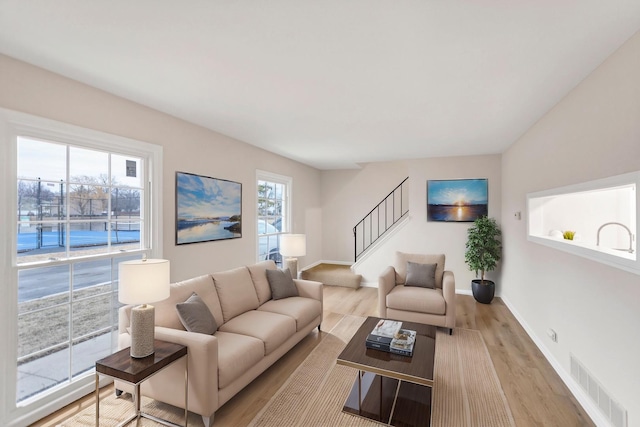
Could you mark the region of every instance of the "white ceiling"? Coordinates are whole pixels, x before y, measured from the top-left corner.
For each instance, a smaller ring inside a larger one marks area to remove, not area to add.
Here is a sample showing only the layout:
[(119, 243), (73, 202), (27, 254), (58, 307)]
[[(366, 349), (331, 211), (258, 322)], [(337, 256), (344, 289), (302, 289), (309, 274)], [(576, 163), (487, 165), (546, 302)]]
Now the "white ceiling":
[(392, 0), (264, 0), (244, 1), (186, 0), (0, 0), (0, 52), (320, 169), (349, 168), (365, 162), (428, 157), (501, 153), (640, 28), (640, 0)]

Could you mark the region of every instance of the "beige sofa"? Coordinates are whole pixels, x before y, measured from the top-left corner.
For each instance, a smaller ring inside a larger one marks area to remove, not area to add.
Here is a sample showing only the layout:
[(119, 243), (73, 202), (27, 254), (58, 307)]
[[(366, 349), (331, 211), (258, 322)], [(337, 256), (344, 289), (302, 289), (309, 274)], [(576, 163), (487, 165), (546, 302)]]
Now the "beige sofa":
[[(277, 269), (273, 261), (265, 261), (254, 265), (202, 276), (172, 284), (170, 298), (155, 304), (155, 338), (188, 346), (189, 386), (188, 409), (202, 416), (205, 426), (212, 425), (215, 411), (258, 376), (313, 330), (321, 325), (323, 309), (322, 283), (304, 280), (294, 280), (299, 295), (276, 300), (272, 299), (271, 291), (267, 278), (266, 269)], [(141, 390), (142, 395), (179, 407), (184, 408), (184, 393), (179, 391), (184, 381), (184, 361), (179, 361), (142, 383)], [(213, 335), (189, 332), (184, 328), (177, 313), (176, 304), (186, 301), (195, 292), (200, 296), (213, 315), (218, 328)], [(121, 307), (119, 314), (119, 348), (130, 346), (129, 324), (131, 306)], [(132, 388), (125, 383), (116, 381), (116, 389), (130, 392)]]
[[(449, 328), (450, 335), (455, 325), (456, 318), (455, 289), (455, 282), (453, 273), (445, 270), (445, 254), (430, 255), (396, 252), (394, 264), (386, 268), (380, 276), (378, 286), (379, 313), (380, 317), (421, 323)], [(434, 275), (434, 289), (416, 286), (404, 286), (407, 278), (407, 262), (422, 264), (436, 264)]]

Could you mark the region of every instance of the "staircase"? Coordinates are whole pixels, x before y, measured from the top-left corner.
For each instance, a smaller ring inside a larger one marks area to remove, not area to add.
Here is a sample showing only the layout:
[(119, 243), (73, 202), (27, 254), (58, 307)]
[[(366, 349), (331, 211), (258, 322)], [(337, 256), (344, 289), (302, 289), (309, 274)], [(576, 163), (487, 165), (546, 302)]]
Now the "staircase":
[(409, 213), (409, 202), (408, 181), (409, 177), (407, 177), (397, 186), (361, 220), (353, 227), (354, 241), (354, 257), (356, 261), (379, 239), (397, 223)]

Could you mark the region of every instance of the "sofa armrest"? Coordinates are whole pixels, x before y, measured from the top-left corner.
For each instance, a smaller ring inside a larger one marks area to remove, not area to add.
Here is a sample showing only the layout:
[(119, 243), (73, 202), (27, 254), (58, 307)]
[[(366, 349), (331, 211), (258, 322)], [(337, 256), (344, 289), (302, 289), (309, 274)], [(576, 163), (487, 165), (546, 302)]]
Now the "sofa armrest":
[[(218, 340), (216, 336), (163, 327), (155, 326), (155, 338), (187, 346), (189, 363), (189, 396), (201, 401), (194, 402), (190, 399), (190, 407), (200, 414), (205, 415), (211, 414), (218, 409)], [(156, 388), (171, 393), (175, 384), (166, 384)]]
[(445, 300), (446, 306), (446, 327), (453, 328), (455, 327), (456, 313), (456, 303), (455, 280), (454, 275), (452, 271), (444, 271), (443, 278), (443, 296)]
[(293, 279), (298, 291), (299, 296), (318, 300), (322, 302), (323, 298), (323, 284), (320, 282), (308, 280), (300, 279)]
[[(219, 399), (218, 394), (218, 340), (216, 336), (163, 327), (155, 326), (155, 339), (188, 346), (189, 386), (189, 409), (197, 413), (207, 416), (217, 411)], [(169, 372), (163, 372), (144, 382), (154, 389), (150, 394), (153, 398), (175, 405), (183, 405), (182, 397), (176, 397), (174, 379)], [(119, 336), (119, 344), (121, 348), (130, 345), (130, 335), (126, 333)], [(116, 387), (129, 391), (127, 385), (116, 382)], [(179, 375), (183, 376), (184, 367), (176, 371)]]
[(300, 279), (294, 279), (294, 282), (298, 290), (299, 296), (314, 299), (320, 301), (320, 317), (321, 315), (320, 324), (322, 321), (324, 311), (323, 304), (323, 284), (320, 282), (308, 280)]
[(378, 284), (378, 296), (379, 308), (378, 313), (381, 318), (385, 318), (387, 312), (386, 301), (386, 297), (391, 290), (395, 287), (396, 283), (396, 272), (394, 266), (388, 266), (382, 273), (379, 277)]

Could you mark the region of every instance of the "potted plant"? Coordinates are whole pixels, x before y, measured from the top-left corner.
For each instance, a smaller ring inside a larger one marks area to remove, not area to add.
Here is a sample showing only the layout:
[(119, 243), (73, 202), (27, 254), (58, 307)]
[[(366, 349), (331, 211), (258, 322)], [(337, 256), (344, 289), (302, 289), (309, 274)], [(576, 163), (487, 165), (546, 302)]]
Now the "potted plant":
[(477, 278), (480, 271), (480, 279), (472, 280), (472, 290), (474, 298), (480, 303), (489, 304), (493, 299), (495, 292), (495, 282), (485, 279), (485, 272), (494, 270), (501, 258), (501, 232), (495, 220), (486, 216), (482, 216), (474, 221), (473, 225), (468, 230), (468, 239), (466, 244), (465, 261), (469, 266), (470, 270), (475, 271)]

